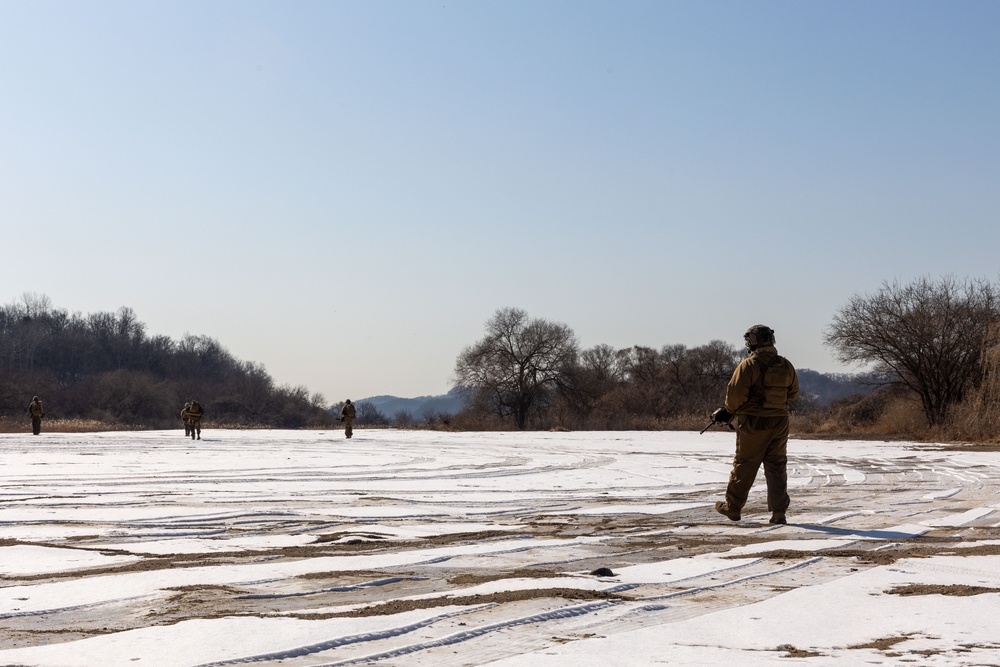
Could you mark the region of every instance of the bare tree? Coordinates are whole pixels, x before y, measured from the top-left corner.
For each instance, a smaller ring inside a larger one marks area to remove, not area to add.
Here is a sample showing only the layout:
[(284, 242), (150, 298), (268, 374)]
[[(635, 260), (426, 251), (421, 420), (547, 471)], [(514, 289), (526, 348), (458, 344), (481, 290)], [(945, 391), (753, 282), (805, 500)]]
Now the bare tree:
[(734, 369), (742, 358), (742, 352), (730, 344), (720, 340), (712, 340), (708, 344), (689, 349), (686, 356), (687, 365), (690, 374), (685, 393), (689, 410), (694, 411), (708, 409), (719, 404)]
[(236, 410), (242, 420), (252, 423), (258, 423), (263, 421), (270, 407), (274, 390), (274, 382), (262, 364), (251, 362), (242, 362), (240, 366), (241, 372), (234, 375), (232, 386), (232, 395)]
[(392, 419), (393, 425), (400, 428), (407, 428), (413, 425), (414, 421), (414, 418), (411, 412), (407, 410), (399, 410), (394, 415)]
[(456, 362), (455, 375), (455, 386), (472, 388), (485, 398), (492, 411), (502, 417), (512, 416), (518, 429), (524, 429), (532, 412), (541, 412), (549, 403), (554, 393), (569, 381), (571, 370), (576, 362), (578, 346), (574, 333), (568, 326), (539, 319), (530, 319), (524, 310), (513, 308), (504, 308), (497, 311), (493, 318), (486, 323), (486, 337), (462, 351)]
[(26, 292), (22, 294), (21, 299), (23, 306), (23, 313), (25, 317), (32, 318), (37, 318), (49, 314), (52, 309), (52, 303), (50, 298), (46, 295), (33, 292)]
[(381, 426), (389, 424), (389, 420), (375, 404), (369, 401), (362, 400), (355, 403), (356, 411), (356, 421), (359, 426)]
[(676, 388), (666, 381), (669, 369), (668, 363), (671, 359), (683, 354), (685, 349), (683, 345), (664, 347), (663, 354), (652, 347), (635, 345), (622, 351), (620, 362), (624, 373), (625, 383), (624, 390), (619, 397), (619, 407), (634, 415), (641, 415), (656, 419), (664, 418), (672, 412), (676, 405)]
[(981, 351), (990, 324), (999, 319), (997, 290), (991, 283), (980, 279), (959, 280), (949, 276), (935, 282), (925, 277), (908, 284), (886, 283), (873, 295), (855, 295), (836, 315), (825, 335), (825, 343), (833, 348), (840, 361), (873, 365), (873, 370), (910, 389), (918, 396), (929, 426), (943, 424), (950, 408), (962, 399), (967, 390), (978, 385), (982, 376)]
[(578, 361), (572, 370), (571, 380), (563, 396), (570, 410), (585, 421), (591, 417), (603, 397), (619, 386), (624, 382), (625, 372), (623, 365), (624, 355), (618, 352), (610, 345), (601, 344), (580, 353)]

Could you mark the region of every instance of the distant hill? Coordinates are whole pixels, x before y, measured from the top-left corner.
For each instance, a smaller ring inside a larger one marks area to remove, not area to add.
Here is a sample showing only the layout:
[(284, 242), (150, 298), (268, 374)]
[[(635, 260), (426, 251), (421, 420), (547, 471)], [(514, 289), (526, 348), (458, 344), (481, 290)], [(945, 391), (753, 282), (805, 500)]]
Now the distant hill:
[(390, 419), (402, 412), (408, 413), (413, 417), (419, 419), (426, 416), (451, 416), (457, 414), (465, 405), (459, 389), (454, 389), (444, 395), (430, 396), (424, 396), (413, 398), (404, 398), (388, 395), (382, 395), (360, 399), (355, 403), (367, 403), (373, 405), (383, 414)]
[(838, 374), (822, 373), (808, 369), (797, 369), (801, 395), (806, 396), (811, 396), (819, 406), (827, 406), (839, 399), (855, 394), (868, 394), (876, 387), (876, 379), (869, 374)]
[[(391, 420), (401, 413), (407, 413), (418, 421), (431, 416), (436, 417), (453, 416), (465, 408), (460, 389), (454, 389), (443, 395), (403, 398), (390, 395), (382, 395), (359, 399), (356, 404), (367, 403), (377, 408), (380, 413)], [(822, 373), (808, 369), (797, 369), (801, 394), (812, 398), (817, 406), (827, 406), (837, 400), (853, 394), (867, 394), (873, 390), (873, 380), (870, 376), (862, 374), (836, 374)]]
[(23, 419), (27, 403), (34, 394), (42, 398), (47, 416), (46, 429), (58, 420), (91, 422), (102, 428), (125, 426), (135, 429), (180, 429), (180, 407), (194, 399), (204, 405), (207, 427), (263, 427), (282, 428), (327, 427), (336, 423), (318, 395), (311, 395), (306, 387), (278, 386), (262, 364), (236, 358), (213, 338), (186, 334), (179, 340), (149, 332), (132, 309), (123, 306), (115, 312), (75, 313), (53, 307), (47, 296), (27, 293), (16, 303), (0, 307), (0, 418)]

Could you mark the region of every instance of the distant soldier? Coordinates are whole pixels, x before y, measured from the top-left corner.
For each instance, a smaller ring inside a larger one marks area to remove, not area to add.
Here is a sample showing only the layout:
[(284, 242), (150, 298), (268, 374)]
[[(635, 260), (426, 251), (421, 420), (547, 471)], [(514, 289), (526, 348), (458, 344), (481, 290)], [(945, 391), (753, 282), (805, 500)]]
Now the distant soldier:
[(191, 438), (200, 440), (201, 422), (204, 414), (204, 410), (200, 403), (196, 400), (191, 402), (187, 412), (189, 420), (190, 434)]
[(190, 417), (189, 413), (191, 405), (191, 401), (184, 404), (184, 405), (180, 414), (184, 428), (185, 433), (185, 437), (190, 436), (191, 434)]
[(33, 434), (36, 435), (40, 434), (41, 422), (45, 415), (42, 402), (36, 394), (32, 399), (27, 409), (27, 411), (31, 418)]
[(341, 421), (345, 423), (345, 432), (346, 438), (351, 438), (353, 434), (352, 424), (356, 416), (356, 409), (349, 398), (347, 399), (341, 411)]

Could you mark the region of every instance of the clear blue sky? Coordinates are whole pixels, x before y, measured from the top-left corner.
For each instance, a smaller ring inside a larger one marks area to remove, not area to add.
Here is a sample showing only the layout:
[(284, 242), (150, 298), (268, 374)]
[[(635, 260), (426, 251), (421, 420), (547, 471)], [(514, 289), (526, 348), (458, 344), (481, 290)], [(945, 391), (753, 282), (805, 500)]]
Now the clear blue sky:
[(131, 306), (152, 334), (212, 336), (239, 358), (263, 363), (279, 384), (304, 385), (332, 401), (381, 394), (412, 396), (447, 392), (455, 360), (500, 306), (572, 326), (584, 347), (740, 342), (746, 326), (762, 321), (777, 330), (779, 349), (799, 367), (844, 372), (822, 344), (823, 331), (852, 294), (876, 291), (883, 281), (949, 274), (997, 279), (1000, 234), (1000, 2), (715, 2), (417, 1), (0, 1), (0, 302), (14, 303), (25, 291), (48, 295), (56, 307), (85, 313)]

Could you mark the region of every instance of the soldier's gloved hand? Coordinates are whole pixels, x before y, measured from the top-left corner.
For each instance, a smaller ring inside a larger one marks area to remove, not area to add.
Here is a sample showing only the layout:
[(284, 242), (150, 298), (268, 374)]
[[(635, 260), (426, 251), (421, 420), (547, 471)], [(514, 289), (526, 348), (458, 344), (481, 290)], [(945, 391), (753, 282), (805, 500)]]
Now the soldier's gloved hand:
[(727, 424), (732, 420), (735, 415), (727, 410), (725, 407), (721, 407), (713, 412), (711, 418), (714, 423)]

